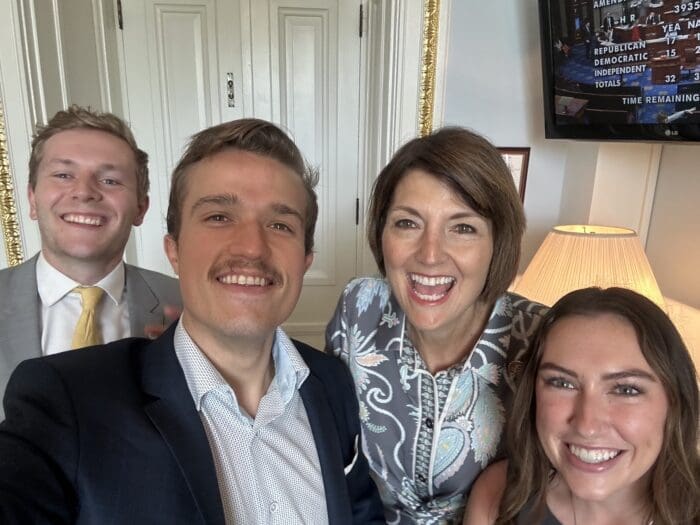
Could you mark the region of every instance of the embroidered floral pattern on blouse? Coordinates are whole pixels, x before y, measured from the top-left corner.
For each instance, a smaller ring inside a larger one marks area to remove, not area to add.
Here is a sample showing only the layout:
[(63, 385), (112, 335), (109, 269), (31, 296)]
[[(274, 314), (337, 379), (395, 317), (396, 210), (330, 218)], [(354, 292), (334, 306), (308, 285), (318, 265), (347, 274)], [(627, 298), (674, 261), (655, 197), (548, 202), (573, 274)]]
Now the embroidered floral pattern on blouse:
[(451, 523), (462, 519), (466, 493), (478, 474), (498, 457), (505, 421), (505, 402), (512, 390), (513, 379), (507, 372), (509, 365), (522, 361), (529, 342), (546, 308), (509, 292), (496, 302), (483, 334), (464, 362), (434, 376), (430, 375), (408, 338), (405, 317), (384, 279), (362, 278), (348, 284), (326, 333), (327, 349), (344, 360), (351, 370), (358, 394), (363, 432), (363, 448), (384, 503), (389, 523), (406, 524), (419, 522), (423, 524)]

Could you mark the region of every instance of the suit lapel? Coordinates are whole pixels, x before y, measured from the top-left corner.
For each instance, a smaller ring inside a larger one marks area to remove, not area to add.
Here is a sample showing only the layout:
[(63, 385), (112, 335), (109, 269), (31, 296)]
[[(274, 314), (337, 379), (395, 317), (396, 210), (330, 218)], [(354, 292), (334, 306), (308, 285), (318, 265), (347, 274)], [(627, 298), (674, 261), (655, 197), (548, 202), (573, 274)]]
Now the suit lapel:
[(352, 514), (347, 486), (344, 474), (344, 465), (337, 428), (334, 424), (335, 419), (327, 400), (326, 394), (320, 381), (311, 373), (301, 386), (300, 392), (314, 438), (321, 468), (326, 498), (329, 523), (335, 525), (351, 523), (350, 518)]
[(206, 523), (224, 525), (225, 520), (218, 485), (215, 468), (208, 440), (193, 401), (182, 370), (175, 354), (173, 344), (174, 324), (143, 352), (143, 367), (142, 384), (144, 391), (153, 397), (145, 402), (145, 411), (166, 442), (177, 462)]
[(3, 279), (2, 288), (5, 295), (0, 311), (0, 358), (5, 358), (10, 371), (22, 360), (41, 356), (41, 322), (40, 318), (41, 304), (38, 293), (36, 275), (36, 263), (38, 255), (15, 268), (8, 270)]
[(166, 325), (165, 321), (158, 297), (143, 278), (136, 268), (126, 263), (125, 267), (127, 298), (131, 332), (131, 335), (135, 337), (143, 337), (145, 334), (145, 326), (150, 325)]

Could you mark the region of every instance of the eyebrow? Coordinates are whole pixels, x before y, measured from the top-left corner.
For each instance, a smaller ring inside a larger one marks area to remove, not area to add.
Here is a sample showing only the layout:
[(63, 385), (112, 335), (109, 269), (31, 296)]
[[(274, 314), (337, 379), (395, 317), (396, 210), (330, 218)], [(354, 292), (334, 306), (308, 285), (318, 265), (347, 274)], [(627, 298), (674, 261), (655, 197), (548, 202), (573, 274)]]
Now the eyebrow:
[(70, 159), (55, 158), (47, 159), (47, 163), (52, 164), (73, 165), (78, 164), (74, 161)]
[(657, 381), (655, 377), (651, 374), (643, 370), (639, 369), (630, 369), (618, 372), (606, 374), (603, 377), (603, 379), (608, 380), (617, 380), (629, 378), (637, 378), (646, 379), (653, 382)]
[(577, 374), (573, 371), (560, 366), (550, 362), (542, 362), (538, 368), (538, 372), (545, 371), (554, 371), (566, 374), (573, 377), (577, 377)]
[(224, 206), (231, 207), (237, 204), (239, 199), (234, 194), (217, 194), (215, 195), (208, 195), (201, 197), (194, 202), (191, 209), (191, 213), (193, 213), (198, 209), (205, 206), (210, 205)]
[[(229, 207), (233, 207), (239, 203), (239, 199), (236, 195), (228, 193), (230, 194), (220, 194), (203, 196), (196, 201), (192, 206), (191, 213), (193, 213), (200, 208), (209, 205)], [(275, 202), (270, 205), (270, 207), (275, 214), (282, 215), (291, 215), (297, 217), (302, 224), (305, 222), (301, 213), (295, 209), (284, 203)]]
[(295, 209), (283, 203), (273, 203), (271, 206), (274, 212), (280, 215), (291, 215), (297, 217), (302, 224), (304, 223), (304, 219), (301, 213)]
[[(637, 378), (646, 379), (654, 382), (658, 381), (653, 375), (643, 370), (635, 368), (605, 374), (602, 376), (603, 380), (609, 381), (612, 380), (618, 380), (630, 378)], [(579, 376), (576, 372), (550, 362), (542, 362), (539, 367), (538, 372), (547, 370), (559, 372), (576, 378)]]
[[(79, 166), (79, 163), (75, 161), (70, 159), (57, 158), (47, 159), (46, 163), (50, 166), (53, 165), (59, 165), (68, 167), (72, 167)], [(124, 169), (124, 168), (111, 163), (103, 163), (98, 166), (97, 172), (111, 171), (120, 171)]]
[[(475, 218), (483, 220), (487, 220), (482, 215), (474, 211), (468, 212), (460, 212), (456, 213), (449, 217), (449, 220), (452, 220), (466, 218)], [(421, 213), (413, 207), (404, 205), (396, 205), (389, 210), (389, 213), (396, 211), (403, 211), (417, 216), (421, 216)]]

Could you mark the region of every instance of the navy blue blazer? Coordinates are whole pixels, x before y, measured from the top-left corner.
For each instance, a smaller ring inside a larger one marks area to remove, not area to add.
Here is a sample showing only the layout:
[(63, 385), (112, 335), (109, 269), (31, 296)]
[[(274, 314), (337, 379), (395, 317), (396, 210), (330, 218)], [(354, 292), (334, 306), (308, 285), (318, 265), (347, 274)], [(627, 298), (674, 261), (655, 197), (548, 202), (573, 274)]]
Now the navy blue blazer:
[[(17, 367), (9, 382), (4, 401), (6, 420), (0, 424), (0, 522), (6, 525), (31, 523), (132, 524), (152, 523), (175, 524), (225, 524), (214, 464), (207, 438), (173, 348), (174, 324), (155, 341), (132, 337), (105, 345), (25, 361)], [(300, 343), (294, 342), (311, 370), (300, 391), (315, 441), (323, 477), (330, 524), (384, 523), (382, 506), (363, 454), (356, 449), (356, 438), (360, 431), (357, 401), (348, 369), (339, 361)], [(354, 462), (347, 475), (343, 470)]]

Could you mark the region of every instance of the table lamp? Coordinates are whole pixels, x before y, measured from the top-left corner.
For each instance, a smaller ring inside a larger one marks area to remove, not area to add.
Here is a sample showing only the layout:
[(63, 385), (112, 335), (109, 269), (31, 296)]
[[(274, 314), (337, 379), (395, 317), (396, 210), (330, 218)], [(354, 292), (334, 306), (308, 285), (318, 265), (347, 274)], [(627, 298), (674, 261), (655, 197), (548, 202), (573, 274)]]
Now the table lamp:
[(631, 289), (647, 297), (666, 311), (666, 305), (637, 234), (632, 230), (624, 228), (592, 225), (563, 225), (554, 227), (548, 234), (519, 281), (514, 288), (515, 292), (530, 299), (550, 306), (565, 294), (576, 289), (592, 286), (604, 288), (615, 286)]

